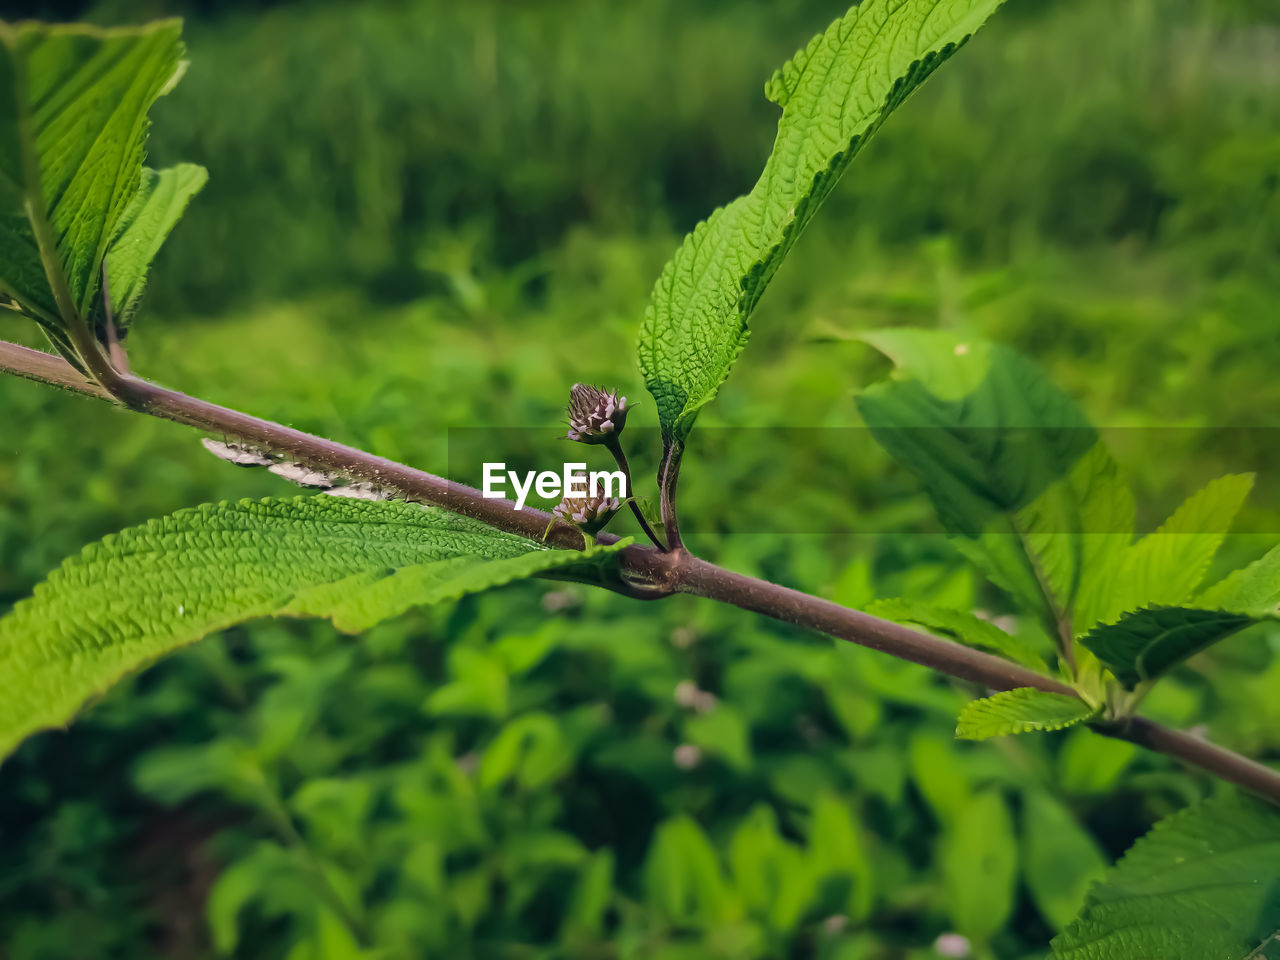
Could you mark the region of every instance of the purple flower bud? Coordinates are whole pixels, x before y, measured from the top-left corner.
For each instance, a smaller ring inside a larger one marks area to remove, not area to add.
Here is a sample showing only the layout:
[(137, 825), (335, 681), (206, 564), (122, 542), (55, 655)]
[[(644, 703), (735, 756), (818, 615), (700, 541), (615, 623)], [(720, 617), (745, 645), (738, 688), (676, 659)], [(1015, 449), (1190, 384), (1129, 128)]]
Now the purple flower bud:
[(555, 517), (580, 529), (588, 534), (594, 534), (603, 528), (623, 504), (617, 497), (594, 496), (576, 498), (566, 497), (551, 511)]
[(609, 442), (621, 432), (625, 424), (628, 409), (626, 397), (619, 397), (616, 393), (604, 391), (596, 387), (579, 383), (572, 387), (568, 406), (569, 424), (567, 439), (592, 444)]

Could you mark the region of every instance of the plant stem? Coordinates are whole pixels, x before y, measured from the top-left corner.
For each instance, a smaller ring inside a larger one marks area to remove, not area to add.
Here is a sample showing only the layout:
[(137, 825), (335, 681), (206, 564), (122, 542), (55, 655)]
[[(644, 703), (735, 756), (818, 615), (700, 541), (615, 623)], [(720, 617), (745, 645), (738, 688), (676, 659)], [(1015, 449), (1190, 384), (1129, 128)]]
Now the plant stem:
[(1173, 729), (1143, 717), (1134, 717), (1113, 728), (1097, 728), (1100, 733), (1129, 741), (1153, 751), (1164, 754), (1211, 773), (1275, 804), (1280, 805), (1280, 771), (1190, 733)]
[(60, 357), (4, 341), (0, 341), (0, 371), (75, 392), (110, 401), (114, 399), (105, 389), (89, 381), (69, 363)]
[[(332, 441), (207, 402), (109, 368), (96, 374), (102, 385), (89, 383), (66, 360), (12, 343), (0, 342), (0, 370), (102, 399), (114, 400), (131, 409), (278, 452), (301, 464), (352, 477), (402, 493), (409, 498), (435, 504), (529, 538), (541, 540), (552, 515), (534, 508), (517, 510), (511, 500), (486, 498), (476, 489)], [(577, 530), (558, 524), (547, 536), (548, 541), (574, 550), (581, 544)], [(602, 534), (603, 542), (613, 542), (618, 538)]]
[(652, 529), (635, 499), (632, 477), (628, 462), (619, 440), (615, 434), (605, 445), (613, 455), (626, 480), (627, 501), (635, 517), (643, 531), (656, 548), (666, 553), (666, 547)]
[[(623, 581), (608, 588), (633, 597), (654, 598), (680, 592), (705, 597), (906, 659), (993, 690), (1029, 687), (1073, 697), (1076, 691), (1057, 680), (1001, 658), (770, 582), (728, 571), (689, 554), (680, 544), (669, 497), (673, 479), (669, 457), (663, 475), (664, 511), (671, 553), (635, 544), (617, 554)], [(271, 449), (295, 461), (378, 484), (412, 499), (431, 503), (535, 540), (541, 540), (552, 516), (538, 509), (517, 510), (511, 501), (484, 498), (477, 490), (359, 450), (184, 395), (107, 367), (105, 389), (87, 381), (66, 361), (18, 345), (0, 342), (0, 369), (102, 399), (114, 399), (135, 410)], [(1133, 742), (1206, 771), (1280, 805), (1280, 772), (1209, 742), (1143, 718), (1131, 718), (1121, 723), (1095, 726), (1099, 733)], [(579, 549), (578, 530), (557, 524), (547, 538), (567, 549)], [(613, 543), (619, 538), (602, 532), (597, 542)]]
[(679, 529), (676, 505), (676, 491), (683, 450), (683, 441), (675, 440), (667, 450), (663, 460), (660, 472), (660, 510), (666, 536), (667, 549), (672, 552), (683, 552), (683, 545)]
[(899, 657), (997, 691), (1031, 686), (1049, 692), (1075, 696), (1073, 689), (1059, 681), (1011, 661), (783, 586), (730, 571), (686, 553), (676, 563), (675, 580), (677, 591), (716, 600)]

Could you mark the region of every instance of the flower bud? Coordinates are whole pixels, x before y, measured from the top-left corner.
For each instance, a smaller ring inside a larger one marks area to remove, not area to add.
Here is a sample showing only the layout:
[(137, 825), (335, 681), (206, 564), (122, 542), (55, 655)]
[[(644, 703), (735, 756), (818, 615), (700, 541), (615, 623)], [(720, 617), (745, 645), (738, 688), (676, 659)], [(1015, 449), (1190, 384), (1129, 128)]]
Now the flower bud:
[(601, 496), (588, 496), (576, 498), (566, 497), (552, 511), (555, 517), (580, 529), (588, 534), (593, 534), (602, 529), (623, 504), (618, 498)]
[(596, 387), (579, 383), (572, 387), (568, 406), (569, 422), (568, 439), (591, 444), (605, 443), (616, 437), (623, 429), (628, 411), (627, 400), (612, 392), (604, 391)]

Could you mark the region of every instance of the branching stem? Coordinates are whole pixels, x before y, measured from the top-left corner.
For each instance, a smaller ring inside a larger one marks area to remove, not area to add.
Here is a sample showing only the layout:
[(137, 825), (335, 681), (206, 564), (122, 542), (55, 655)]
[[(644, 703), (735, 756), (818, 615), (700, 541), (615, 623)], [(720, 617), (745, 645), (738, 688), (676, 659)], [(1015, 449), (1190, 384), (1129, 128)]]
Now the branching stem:
[[(667, 458), (662, 475), (663, 513), (670, 552), (633, 544), (618, 554), (623, 579), (609, 588), (629, 596), (653, 598), (680, 592), (712, 599), (893, 655), (993, 690), (1029, 687), (1075, 697), (1075, 690), (1057, 680), (1001, 658), (773, 583), (738, 574), (694, 557), (681, 547), (671, 499), (679, 458)], [(102, 399), (115, 400), (130, 408), (275, 451), (297, 462), (375, 483), (411, 499), (434, 504), (534, 540), (541, 539), (552, 516), (537, 509), (517, 509), (511, 501), (485, 498), (477, 490), (347, 446), (169, 390), (102, 364), (102, 386), (90, 383), (62, 359), (17, 345), (0, 342), (0, 370)], [(1280, 771), (1204, 740), (1137, 716), (1115, 724), (1096, 726), (1098, 732), (1138, 744), (1204, 770), (1280, 805)], [(558, 524), (548, 534), (550, 542), (569, 549), (580, 548), (578, 531)], [(597, 542), (614, 543), (618, 538), (602, 532)]]

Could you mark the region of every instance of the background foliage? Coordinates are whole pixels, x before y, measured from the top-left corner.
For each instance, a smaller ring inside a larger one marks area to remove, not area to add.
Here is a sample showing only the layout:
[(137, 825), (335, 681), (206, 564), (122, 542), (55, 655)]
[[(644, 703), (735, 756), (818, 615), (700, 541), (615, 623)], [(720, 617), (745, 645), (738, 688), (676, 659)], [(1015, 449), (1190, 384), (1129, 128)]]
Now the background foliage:
[[(523, 584), (384, 625), (355, 642), (318, 623), (263, 622), (191, 648), (110, 694), (78, 725), (31, 741), (0, 773), (0, 955), (9, 960), (79, 957), (936, 957), (965, 936), (977, 956), (1033, 957), (1078, 908), (1087, 882), (1157, 818), (1206, 793), (1208, 783), (1080, 729), (1027, 742), (955, 743), (954, 714), (969, 694), (918, 668), (684, 599), (647, 607), (587, 590)], [(631, 344), (653, 277), (685, 229), (752, 183), (777, 113), (758, 92), (765, 77), (843, 6), (837, 2), (200, 4), (187, 8), (191, 73), (154, 111), (153, 163), (198, 160), (212, 175), (155, 267), (133, 362), (176, 386), (443, 473), (450, 465), (448, 428), (545, 424), (547, 458), (568, 384), (592, 379), (639, 392)], [(860, 433), (788, 429), (857, 427), (852, 392), (887, 369), (852, 333), (905, 323), (967, 329), (1026, 351), (1083, 405), (1133, 478), (1147, 528), (1208, 477), (1260, 468), (1246, 529), (1275, 532), (1267, 413), (1278, 403), (1272, 318), (1280, 283), (1280, 14), (1262, 1), (1014, 1), (885, 127), (798, 246), (753, 323), (757, 341), (703, 420), (685, 468), (686, 537), (716, 560), (861, 606), (877, 596), (909, 596), (1004, 614), (938, 535), (919, 489)], [(187, 431), (10, 380), (0, 381), (0, 605), (16, 601), (63, 556), (106, 533), (204, 500), (292, 493), (282, 480), (213, 463)], [(1280, 637), (1264, 625), (1192, 662), (1153, 695), (1148, 712), (1259, 756), (1280, 751)], [(138, 4), (26, 6), (29, 13), (125, 22), (184, 9), (155, 0)], [(1240, 535), (1224, 551), (1239, 562), (1271, 542)], [(338, 896), (326, 901), (309, 884), (319, 868)]]

